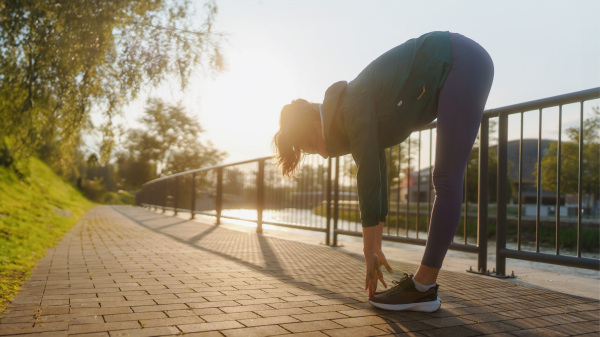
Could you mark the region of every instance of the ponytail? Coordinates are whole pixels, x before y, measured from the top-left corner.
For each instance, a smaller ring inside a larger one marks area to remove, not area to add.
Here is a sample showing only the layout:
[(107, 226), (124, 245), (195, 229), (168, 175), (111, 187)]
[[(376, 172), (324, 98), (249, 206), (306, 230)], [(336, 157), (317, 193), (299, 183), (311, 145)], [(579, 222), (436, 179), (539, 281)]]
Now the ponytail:
[(289, 104), (284, 106), (281, 112), (279, 125), (279, 129), (273, 138), (273, 142), (276, 152), (277, 166), (281, 169), (283, 177), (293, 177), (297, 174), (298, 167), (303, 158), (303, 150), (308, 146), (314, 131), (312, 122), (320, 120), (319, 112), (308, 102), (302, 99), (298, 99)]

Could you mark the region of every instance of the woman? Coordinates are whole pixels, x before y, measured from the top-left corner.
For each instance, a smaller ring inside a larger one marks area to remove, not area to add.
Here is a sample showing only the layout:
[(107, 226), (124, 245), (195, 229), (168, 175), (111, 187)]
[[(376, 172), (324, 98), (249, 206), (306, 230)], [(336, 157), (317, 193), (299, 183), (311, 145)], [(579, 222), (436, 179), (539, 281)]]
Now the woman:
[[(390, 310), (410, 310), (431, 312), (439, 309), (441, 301), (437, 295), (437, 277), (446, 253), (458, 226), (461, 206), (463, 177), (468, 158), (478, 131), (483, 111), (493, 81), (493, 63), (488, 53), (477, 43), (461, 35), (447, 32), (432, 32), (406, 42), (383, 54), (369, 65), (351, 82), (337, 82), (327, 89), (322, 105), (299, 99), (284, 107), (281, 112), (280, 127), (274, 138), (278, 162), (284, 176), (293, 176), (304, 154), (319, 154), (324, 158), (351, 153), (358, 167), (357, 181), (366, 268), (365, 288), (368, 292), (370, 303), (377, 307)], [(385, 149), (400, 143), (408, 137), (413, 129), (437, 119), (437, 137), (435, 163), (432, 180), (435, 194), (427, 243), (420, 266), (414, 275), (407, 275), (395, 286), (386, 292), (376, 293), (378, 279), (387, 288), (381, 272), (381, 266), (392, 272), (381, 248), (383, 225), (388, 211), (386, 162)]]

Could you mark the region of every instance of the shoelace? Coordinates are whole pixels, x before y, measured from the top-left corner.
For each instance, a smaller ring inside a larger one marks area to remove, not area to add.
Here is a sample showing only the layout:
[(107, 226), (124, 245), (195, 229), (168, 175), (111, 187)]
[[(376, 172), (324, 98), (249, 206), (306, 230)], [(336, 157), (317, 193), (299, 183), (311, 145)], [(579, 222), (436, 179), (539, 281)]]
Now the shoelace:
[(394, 293), (395, 293), (401, 290), (410, 291), (414, 289), (414, 285), (409, 282), (411, 276), (405, 273), (403, 278), (399, 281), (395, 280), (391, 282), (395, 285), (389, 290)]

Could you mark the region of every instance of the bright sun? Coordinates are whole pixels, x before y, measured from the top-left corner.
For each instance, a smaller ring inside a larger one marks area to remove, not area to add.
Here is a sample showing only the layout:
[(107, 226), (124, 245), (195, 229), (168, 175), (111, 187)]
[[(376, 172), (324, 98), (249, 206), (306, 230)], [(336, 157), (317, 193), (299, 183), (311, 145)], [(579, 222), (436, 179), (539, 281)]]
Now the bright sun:
[[(260, 50), (245, 50), (243, 54), (231, 53), (228, 62), (228, 68), (226, 72), (218, 76), (202, 93), (203, 115), (210, 133), (210, 126), (219, 125), (221, 130), (226, 126), (226, 134), (210, 134), (216, 145), (221, 144), (228, 148), (235, 148), (237, 152), (243, 153), (243, 157), (250, 158), (254, 155), (259, 156), (270, 153), (270, 141), (278, 126), (279, 113), (283, 105), (298, 97), (297, 82), (297, 76), (279, 57)], [(252, 142), (244, 142), (243, 139), (252, 139)], [(237, 154), (231, 153), (234, 161)]]

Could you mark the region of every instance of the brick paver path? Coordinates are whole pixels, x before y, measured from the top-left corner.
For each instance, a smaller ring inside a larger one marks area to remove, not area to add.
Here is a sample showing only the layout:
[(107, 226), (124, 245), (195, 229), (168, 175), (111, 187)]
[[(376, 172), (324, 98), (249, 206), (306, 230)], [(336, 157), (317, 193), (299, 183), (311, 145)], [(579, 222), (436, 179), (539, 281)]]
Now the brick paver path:
[[(545, 290), (515, 285), (504, 281), (462, 273), (442, 272), (440, 276), (442, 309), (435, 313), (387, 312), (370, 307), (361, 286), (364, 281), (362, 257), (349, 255), (334, 249), (232, 230), (213, 225), (167, 216), (139, 208), (101, 206), (90, 211), (39, 264), (21, 291), (4, 313), (0, 323), (0, 335), (71, 336), (155, 336), (184, 334), (188, 336), (251, 336), (287, 335), (308, 336), (376, 336), (383, 335), (438, 336), (512, 335), (527, 336), (599, 335), (600, 306), (597, 301)], [(416, 266), (394, 262), (395, 277), (414, 271)], [(591, 291), (599, 285), (592, 284)]]

